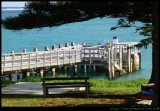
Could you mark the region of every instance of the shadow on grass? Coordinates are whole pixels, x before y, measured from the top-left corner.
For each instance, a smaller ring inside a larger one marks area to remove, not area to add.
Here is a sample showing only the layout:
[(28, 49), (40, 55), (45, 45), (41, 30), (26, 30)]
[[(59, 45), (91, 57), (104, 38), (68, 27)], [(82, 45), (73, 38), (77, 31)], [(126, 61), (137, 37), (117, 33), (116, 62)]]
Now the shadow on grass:
[[(139, 94), (125, 95), (105, 94), (93, 93), (87, 98), (90, 99), (102, 99), (102, 102), (104, 98), (105, 99), (111, 99), (112, 102), (110, 104), (109, 102), (105, 103), (104, 102), (101, 104), (102, 103), (96, 104), (83, 104), (73, 106), (75, 107), (130, 107), (134, 105), (137, 101), (138, 97), (139, 99)], [(76, 94), (78, 95), (69, 93), (68, 94), (58, 95), (51, 95), (48, 97), (63, 98), (69, 98), (67, 97), (76, 98), (74, 99), (79, 98), (84, 98), (85, 100), (85, 95), (83, 94)], [(64, 106), (60, 106), (63, 107), (73, 107), (70, 105), (62, 105)], [(118, 101), (118, 100), (122, 100), (123, 101)]]
[(44, 96), (40, 95), (33, 95), (29, 94), (31, 95), (27, 94), (3, 94), (2, 93), (1, 98), (42, 98)]
[[(139, 97), (140, 93), (134, 94), (124, 94), (118, 95), (120, 94), (105, 93), (100, 93), (92, 92), (88, 98), (102, 98), (115, 99), (119, 99), (132, 98)], [(55, 98), (67, 98), (65, 97), (70, 98), (86, 98), (85, 96), (85, 92), (80, 91), (82, 92), (77, 91), (79, 92), (73, 91), (75, 92), (69, 92), (61, 94), (49, 94), (46, 98), (54, 97)], [(33, 94), (35, 95), (29, 94), (2, 94), (2, 98), (43, 98), (43, 95), (37, 95)]]
[[(50, 98), (70, 98), (74, 99), (78, 98), (87, 99), (112, 99), (114, 100), (110, 103), (102, 104), (104, 103), (100, 104), (83, 104), (73, 106), (75, 107), (114, 107), (112, 106), (117, 107), (129, 107), (136, 103), (139, 97), (139, 93), (130, 95), (129, 94), (123, 95), (114, 94), (102, 93), (91, 93), (89, 97), (87, 98), (85, 97), (85, 93), (80, 92), (82, 93), (75, 92), (77, 93), (71, 92), (67, 92), (69, 93), (61, 94), (51, 94), (45, 99)], [(2, 98), (44, 98), (43, 95), (33, 95), (17, 94), (4, 94), (3, 93)], [(117, 99), (123, 99), (123, 102), (121, 102), (117, 103)], [(70, 105), (64, 104), (63, 106), (59, 106), (62, 107), (70, 107)]]

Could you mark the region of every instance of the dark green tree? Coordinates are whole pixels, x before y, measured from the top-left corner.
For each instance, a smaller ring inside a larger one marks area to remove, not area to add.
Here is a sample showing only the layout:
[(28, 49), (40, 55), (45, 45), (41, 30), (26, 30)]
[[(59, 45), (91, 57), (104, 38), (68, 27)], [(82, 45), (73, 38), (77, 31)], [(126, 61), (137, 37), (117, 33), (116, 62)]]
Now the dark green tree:
[(159, 102), (157, 98), (159, 98), (159, 69), (158, 71), (159, 65), (158, 67), (159, 61), (159, 45), (159, 2), (151, 1), (136, 2), (131, 1), (127, 2), (126, 1), (108, 2), (110, 1), (105, 2), (93, 1), (95, 2), (66, 1), (32, 1), (26, 3), (25, 10), (20, 14), (16, 17), (9, 17), (1, 21), (4, 28), (14, 30), (30, 29), (34, 28), (51, 27), (58, 26), (69, 23), (76, 22), (86, 21), (87, 20), (98, 17), (104, 17), (108, 16), (115, 17), (123, 17), (123, 19), (120, 19), (117, 26), (111, 28), (111, 30), (118, 28), (122, 28), (131, 27), (135, 21), (140, 21), (144, 23), (145, 23), (143, 27), (138, 27), (137, 30), (139, 30), (141, 35), (144, 35), (146, 38), (140, 41), (142, 43), (135, 45), (138, 47), (143, 47), (141, 46), (147, 47), (148, 44), (151, 43), (153, 47), (152, 48), (152, 71), (151, 78), (149, 83), (155, 83), (155, 95), (153, 99), (152, 105), (155, 106), (159, 106)]

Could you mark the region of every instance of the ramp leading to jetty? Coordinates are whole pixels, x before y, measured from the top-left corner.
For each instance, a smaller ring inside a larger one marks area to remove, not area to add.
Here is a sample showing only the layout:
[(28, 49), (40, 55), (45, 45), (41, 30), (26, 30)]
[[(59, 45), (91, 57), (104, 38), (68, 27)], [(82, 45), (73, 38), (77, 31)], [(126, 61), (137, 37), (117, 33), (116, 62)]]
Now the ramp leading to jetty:
[[(17, 83), (16, 83), (7, 87), (3, 87), (2, 90), (2, 94), (23, 94), (38, 95), (43, 95), (43, 91), (42, 82), (19, 82)], [(49, 93), (52, 94), (59, 94), (69, 92), (67, 91), (78, 90), (75, 88), (55, 88), (53, 89), (49, 89)], [(84, 90), (84, 88), (79, 88), (79, 90)]]

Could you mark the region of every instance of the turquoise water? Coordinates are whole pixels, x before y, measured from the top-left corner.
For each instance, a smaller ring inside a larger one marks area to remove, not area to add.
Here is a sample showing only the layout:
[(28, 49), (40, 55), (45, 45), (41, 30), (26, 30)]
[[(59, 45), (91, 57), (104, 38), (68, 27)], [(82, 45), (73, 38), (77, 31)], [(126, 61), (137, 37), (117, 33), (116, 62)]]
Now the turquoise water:
[[(1, 28), (2, 32), (1, 41), (2, 39), (2, 54), (9, 53), (13, 50), (15, 51), (13, 52), (22, 52), (23, 49), (26, 49), (28, 51), (33, 51), (34, 48), (38, 48), (38, 50), (44, 50), (45, 45), (46, 46), (50, 46), (48, 47), (51, 48), (53, 44), (62, 44), (64, 45), (67, 41), (70, 45), (71, 42), (75, 42), (76, 44), (80, 44), (84, 42), (88, 45), (97, 45), (97, 43), (103, 43), (107, 41), (108, 39), (112, 41), (113, 36), (118, 36), (118, 41), (121, 42), (137, 42), (144, 38), (143, 36), (140, 36), (138, 32), (136, 34), (135, 29), (135, 27), (127, 28), (121, 28), (114, 31), (110, 31), (111, 27), (116, 25), (119, 18), (112, 18), (106, 17), (104, 18), (97, 18), (82, 22), (79, 22), (67, 24), (57, 27), (49, 28), (47, 27), (40, 29), (24, 30), (20, 31), (6, 30), (8, 29)], [(116, 80), (127, 80), (139, 78), (150, 78), (151, 74), (152, 64), (152, 47), (150, 44), (147, 49), (141, 48), (142, 58), (141, 70), (132, 73), (128, 75), (125, 75), (121, 77), (116, 77)], [(13, 11), (2, 11), (2, 19), (9, 16), (14, 16), (18, 15), (21, 11), (15, 11), (11, 10)], [(94, 74), (93, 78), (102, 77), (106, 77), (104, 72), (96, 72), (98, 73)], [(143, 23), (137, 22), (136, 22), (135, 26), (141, 26), (142, 24)], [(89, 75), (93, 75), (91, 70), (90, 72), (88, 72)]]

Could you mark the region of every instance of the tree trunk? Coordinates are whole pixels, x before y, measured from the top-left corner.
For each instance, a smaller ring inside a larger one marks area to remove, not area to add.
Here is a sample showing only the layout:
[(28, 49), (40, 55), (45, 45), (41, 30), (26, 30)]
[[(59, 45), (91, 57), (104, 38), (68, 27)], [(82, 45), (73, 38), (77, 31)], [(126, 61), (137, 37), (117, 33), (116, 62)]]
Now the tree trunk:
[(159, 43), (159, 2), (155, 1), (157, 2), (153, 1), (152, 4), (153, 13), (151, 14), (153, 14), (153, 18), (152, 18), (154, 30), (153, 31), (153, 37), (152, 35), (153, 41), (153, 50), (152, 54), (153, 52), (152, 57), (152, 75), (150, 81), (150, 82), (154, 82), (155, 84), (154, 92), (154, 96), (152, 102), (152, 106), (157, 107), (159, 107), (160, 106), (159, 99), (159, 54), (158, 56), (159, 52), (159, 45), (158, 47)]

